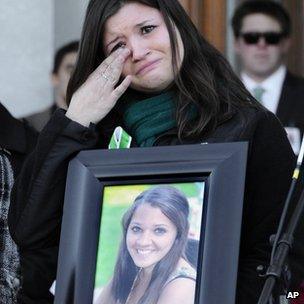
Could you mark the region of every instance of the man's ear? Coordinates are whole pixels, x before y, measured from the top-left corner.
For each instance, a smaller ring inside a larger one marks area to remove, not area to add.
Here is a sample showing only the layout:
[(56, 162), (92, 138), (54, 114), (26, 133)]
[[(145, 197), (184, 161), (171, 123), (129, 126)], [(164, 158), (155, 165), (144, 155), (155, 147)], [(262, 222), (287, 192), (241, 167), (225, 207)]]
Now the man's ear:
[(52, 82), (53, 87), (57, 87), (59, 84), (59, 80), (57, 74), (52, 73), (50, 76), (51, 84)]

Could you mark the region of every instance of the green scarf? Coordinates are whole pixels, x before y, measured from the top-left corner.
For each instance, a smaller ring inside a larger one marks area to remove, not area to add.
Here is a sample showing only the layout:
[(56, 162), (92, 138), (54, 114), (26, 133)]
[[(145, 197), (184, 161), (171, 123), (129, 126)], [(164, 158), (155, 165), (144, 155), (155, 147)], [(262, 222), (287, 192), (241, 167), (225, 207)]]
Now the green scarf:
[(137, 143), (140, 147), (148, 147), (153, 146), (157, 136), (177, 126), (175, 116), (175, 112), (176, 106), (174, 101), (175, 95), (173, 92), (167, 92), (160, 95), (157, 95), (150, 98), (128, 102), (125, 105), (123, 113), (124, 124), (130, 133), (135, 139)]

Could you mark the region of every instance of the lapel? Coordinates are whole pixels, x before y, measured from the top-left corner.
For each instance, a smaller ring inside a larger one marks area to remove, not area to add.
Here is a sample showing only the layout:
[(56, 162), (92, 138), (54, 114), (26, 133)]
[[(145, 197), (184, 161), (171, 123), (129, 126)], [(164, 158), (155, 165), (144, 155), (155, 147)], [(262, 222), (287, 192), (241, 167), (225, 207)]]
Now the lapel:
[(294, 77), (289, 71), (287, 71), (283, 84), (282, 90), (277, 110), (276, 114), (279, 119), (283, 124), (288, 121), (291, 113), (293, 109), (292, 103), (293, 99), (291, 95), (293, 95)]
[(22, 153), (26, 153), (27, 149), (26, 138), (26, 131), (23, 123), (11, 116), (11, 114), (6, 110), (4, 106), (0, 103), (0, 147), (8, 150), (17, 152)]

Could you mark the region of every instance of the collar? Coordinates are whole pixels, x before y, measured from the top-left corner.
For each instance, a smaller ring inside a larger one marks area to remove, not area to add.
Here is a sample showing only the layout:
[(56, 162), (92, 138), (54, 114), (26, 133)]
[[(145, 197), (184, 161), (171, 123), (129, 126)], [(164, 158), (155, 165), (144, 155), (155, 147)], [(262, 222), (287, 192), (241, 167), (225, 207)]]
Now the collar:
[(1, 123), (0, 132), (0, 147), (8, 150), (22, 153), (26, 153), (27, 146), (26, 143), (26, 131), (23, 123), (12, 116), (0, 102), (0, 125)]
[(274, 89), (282, 86), (284, 80), (286, 75), (287, 69), (285, 65), (281, 65), (275, 72), (261, 82), (257, 82), (254, 80), (244, 72), (241, 73), (241, 77), (244, 84), (249, 91), (252, 92), (255, 87), (259, 86), (263, 87), (266, 91), (270, 91)]

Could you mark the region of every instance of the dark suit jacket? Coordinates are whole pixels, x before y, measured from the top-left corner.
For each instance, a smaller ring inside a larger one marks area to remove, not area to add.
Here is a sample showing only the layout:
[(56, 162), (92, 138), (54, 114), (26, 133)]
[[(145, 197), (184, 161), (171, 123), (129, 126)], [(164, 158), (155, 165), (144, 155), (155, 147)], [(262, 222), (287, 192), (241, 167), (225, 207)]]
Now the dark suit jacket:
[(24, 120), (32, 127), (39, 132), (42, 130), (49, 120), (57, 108), (57, 107), (55, 104), (41, 112), (36, 113), (26, 117), (24, 117)]
[[(284, 81), (279, 103), (276, 115), (280, 120), (285, 127), (295, 127), (299, 128), (302, 136), (304, 132), (304, 78), (293, 75), (288, 70)], [(300, 198), (299, 197), (300, 193), (303, 189), (304, 178), (304, 165), (303, 163), (301, 169), (302, 171), (299, 179), (297, 192), (296, 197)], [(303, 234), (304, 224), (304, 220), (299, 222), (299, 223), (295, 233), (295, 238), (296, 238)], [(289, 218), (294, 210), (297, 199), (295, 199), (293, 204), (289, 209)], [(295, 243), (293, 248), (296, 252), (298, 249), (298, 243)], [(294, 303), (303, 303), (295, 301)]]
[(276, 115), (282, 123), (284, 127), (298, 127), (303, 135), (304, 129), (304, 78), (299, 77), (292, 74), (288, 71), (285, 78), (277, 111)]
[(17, 176), (21, 168), (24, 159), (29, 152), (33, 149), (36, 142), (37, 133), (25, 123), (21, 121), (16, 119), (8, 112), (4, 106), (0, 102), (0, 148), (6, 149), (10, 154), (9, 158), (12, 165), (15, 177)]

